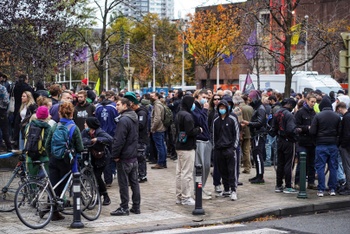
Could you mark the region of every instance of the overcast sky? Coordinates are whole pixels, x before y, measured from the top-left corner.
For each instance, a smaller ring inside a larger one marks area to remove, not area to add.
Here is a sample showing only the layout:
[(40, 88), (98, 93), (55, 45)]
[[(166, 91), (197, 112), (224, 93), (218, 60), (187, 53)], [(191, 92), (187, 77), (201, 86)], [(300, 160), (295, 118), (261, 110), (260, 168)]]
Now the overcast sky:
[[(175, 9), (174, 13), (174, 17), (175, 19), (179, 18), (184, 17), (189, 13), (194, 13), (194, 11), (196, 7), (212, 5), (225, 4), (231, 3), (234, 2), (242, 2), (246, 0), (174, 0)], [(181, 15), (178, 14), (182, 13), (181, 14)]]

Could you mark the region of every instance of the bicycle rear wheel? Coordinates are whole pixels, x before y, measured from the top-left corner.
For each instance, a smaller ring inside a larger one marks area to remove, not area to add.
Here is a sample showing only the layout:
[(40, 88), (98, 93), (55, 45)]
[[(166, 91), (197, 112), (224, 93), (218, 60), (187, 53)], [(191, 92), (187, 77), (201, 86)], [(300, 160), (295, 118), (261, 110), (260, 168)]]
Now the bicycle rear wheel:
[(15, 174), (16, 172), (10, 169), (1, 169), (0, 174), (0, 186), (1, 184), (0, 191), (0, 212), (10, 212), (14, 210), (15, 210), (14, 201), (16, 191), (20, 185), (21, 179)]
[(88, 220), (91, 221), (95, 220), (100, 216), (102, 208), (101, 197), (99, 193), (98, 188), (94, 182), (88, 177), (87, 178), (85, 175), (81, 177), (83, 182), (82, 189), (82, 197), (85, 196), (90, 198), (88, 199), (82, 199), (82, 216)]
[(54, 202), (51, 194), (48, 189), (44, 187), (41, 183), (34, 181), (30, 181), (30, 182), (22, 184), (18, 189), (15, 196), (15, 207), (17, 215), (20, 220), (24, 224), (28, 227), (34, 229), (39, 229), (44, 227), (50, 222), (53, 212), (54, 206)]

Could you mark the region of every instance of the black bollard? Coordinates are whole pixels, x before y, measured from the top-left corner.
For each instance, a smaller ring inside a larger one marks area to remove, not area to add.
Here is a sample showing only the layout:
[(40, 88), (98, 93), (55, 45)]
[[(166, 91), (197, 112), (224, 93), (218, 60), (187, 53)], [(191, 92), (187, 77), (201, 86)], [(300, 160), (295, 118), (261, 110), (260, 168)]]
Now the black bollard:
[(197, 164), (196, 166), (195, 164), (195, 187), (196, 185), (195, 194), (195, 208), (192, 213), (194, 215), (204, 215), (205, 213), (204, 209), (202, 207), (202, 166), (201, 164)]
[(71, 225), (69, 226), (72, 228), (83, 228), (84, 226), (84, 225), (81, 221), (81, 187), (80, 176), (80, 172), (76, 172), (74, 173), (73, 174), (73, 184), (72, 188), (73, 192), (73, 200), (74, 198), (73, 207), (73, 221)]
[(299, 184), (300, 188), (299, 192), (297, 196), (297, 198), (302, 198), (304, 199), (308, 197), (306, 191), (306, 155), (307, 157), (306, 152), (300, 152), (299, 156), (300, 164), (300, 179)]

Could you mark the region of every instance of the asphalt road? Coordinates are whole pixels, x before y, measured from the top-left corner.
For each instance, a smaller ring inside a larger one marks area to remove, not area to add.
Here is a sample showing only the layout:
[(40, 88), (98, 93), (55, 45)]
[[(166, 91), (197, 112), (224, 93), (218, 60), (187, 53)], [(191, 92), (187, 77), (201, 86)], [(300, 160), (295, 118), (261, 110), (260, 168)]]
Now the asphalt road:
[(337, 211), (331, 211), (323, 213), (310, 214), (306, 215), (291, 217), (275, 218), (271, 217), (271, 219), (267, 221), (257, 221), (246, 223), (227, 225), (222, 225), (194, 228), (186, 228), (166, 230), (155, 232), (149, 232), (155, 234), (167, 233), (168, 234), (178, 234), (182, 233), (193, 234), (229, 234), (233, 233), (238, 234), (277, 234), (281, 233), (294, 234), (345, 234), (350, 233), (350, 216), (349, 214), (350, 210), (339, 210)]

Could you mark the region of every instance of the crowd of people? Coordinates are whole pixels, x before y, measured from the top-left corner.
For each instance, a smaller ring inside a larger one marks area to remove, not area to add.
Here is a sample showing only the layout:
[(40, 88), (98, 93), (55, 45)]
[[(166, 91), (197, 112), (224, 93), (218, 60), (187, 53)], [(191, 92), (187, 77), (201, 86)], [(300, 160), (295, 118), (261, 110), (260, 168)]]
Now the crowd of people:
[[(46, 90), (42, 82), (38, 82), (34, 90), (28, 83), (28, 77), (22, 74), (13, 86), (8, 83), (4, 74), (0, 73), (0, 89), (1, 147), (6, 151), (25, 149), (28, 136), (28, 129), (32, 126), (43, 128), (45, 152), (41, 152), (40, 159), (45, 162), (53, 185), (70, 169), (68, 160), (52, 156), (55, 133), (63, 125), (70, 129), (74, 125), (68, 144), (78, 154), (87, 149), (93, 154), (92, 162), (104, 206), (111, 203), (107, 190), (117, 177), (121, 204), (111, 215), (129, 215), (130, 212), (140, 214), (141, 194), (139, 184), (147, 182), (147, 164), (151, 164), (151, 169), (158, 170), (167, 168), (167, 160), (176, 160), (176, 204), (194, 205), (194, 169), (197, 164), (202, 164), (202, 199), (212, 199), (212, 191), (218, 196), (227, 197), (234, 201), (238, 199), (238, 186), (243, 184), (239, 179), (239, 173), (254, 174), (248, 181), (252, 184), (264, 184), (264, 168), (277, 164), (275, 193), (295, 193), (299, 189), (300, 177), (300, 164), (298, 158), (300, 152), (307, 152), (307, 188), (317, 190), (317, 195), (322, 197), (327, 190), (332, 197), (337, 194), (350, 195), (350, 150), (348, 142), (350, 138), (350, 115), (348, 111), (350, 99), (343, 90), (326, 94), (318, 90), (303, 94), (292, 93), (292, 97), (283, 99), (283, 95), (270, 89), (264, 91), (252, 90), (247, 94), (237, 90), (218, 90), (202, 89), (191, 92), (179, 89), (161, 93), (155, 92), (143, 94), (123, 90), (118, 93), (110, 90), (97, 95), (87, 84), (87, 79), (81, 81), (81, 90), (77, 92), (65, 89), (54, 83)], [(168, 126), (164, 123), (167, 106), (172, 112), (172, 123)], [(27, 155), (28, 171), (33, 174), (38, 173), (37, 168), (30, 164), (32, 159)], [(64, 218), (60, 213), (55, 212), (52, 220), (59, 220)], [(207, 182), (209, 175), (213, 175), (213, 190)], [(129, 210), (129, 185), (132, 192), (132, 206)], [(326, 164), (329, 171), (329, 177), (327, 187), (325, 180)], [(62, 187), (56, 187), (57, 195), (62, 191)]]

